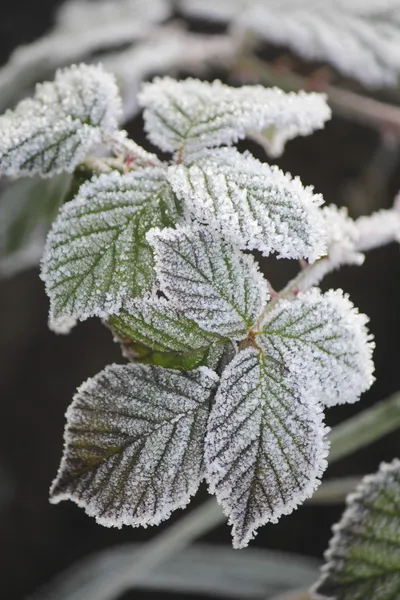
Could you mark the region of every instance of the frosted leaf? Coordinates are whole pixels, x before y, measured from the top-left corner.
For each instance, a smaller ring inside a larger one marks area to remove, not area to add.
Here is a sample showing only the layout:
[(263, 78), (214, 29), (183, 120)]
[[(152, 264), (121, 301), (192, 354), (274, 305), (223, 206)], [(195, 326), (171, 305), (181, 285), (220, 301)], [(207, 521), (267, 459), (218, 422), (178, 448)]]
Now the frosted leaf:
[(242, 339), (255, 322), (268, 298), (267, 283), (262, 276), (252, 256), (243, 254), (233, 245), (208, 229), (199, 226), (191, 228), (179, 227), (175, 230), (167, 229), (150, 231), (147, 238), (154, 248), (156, 259), (156, 269), (162, 290), (173, 304), (189, 318), (197, 322), (200, 327), (208, 331), (235, 339)]
[(8, 181), (2, 180), (2, 188), (0, 192), (0, 275), (5, 276), (13, 275), (25, 268), (37, 266), (42, 256), (47, 232), (64, 198), (70, 184), (71, 176), (66, 174), (61, 174), (51, 179), (31, 178), (24, 178)]
[(58, 319), (65, 317), (74, 317), (82, 320), (95, 315), (103, 317), (118, 311), (124, 298), (138, 296), (149, 290), (155, 278), (153, 256), (145, 237), (146, 233), (155, 225), (164, 226), (172, 225), (178, 217), (173, 196), (165, 179), (165, 171), (161, 168), (151, 168), (120, 175), (117, 171), (102, 175), (82, 185), (76, 198), (63, 207), (49, 234), (42, 266), (42, 275), (51, 304), (51, 318), (56, 328)]
[(219, 378), (207, 367), (186, 373), (149, 366), (135, 365), (112, 365), (81, 386), (67, 412), (64, 454), (57, 477), (52, 486), (51, 499), (53, 503), (68, 499), (73, 500), (99, 523), (106, 526), (139, 525), (155, 525), (168, 518), (173, 510), (184, 507), (197, 489), (204, 475), (203, 448), (211, 394)]
[(385, 85), (396, 85), (400, 71), (400, 8), (398, 0), (303, 0), (221, 0), (217, 2), (210, 0), (180, 0), (181, 10), (193, 16), (214, 20), (229, 22), (235, 31), (250, 31), (255, 36), (279, 46), (287, 46), (306, 60), (327, 61), (345, 75), (353, 77), (368, 86), (377, 87)]
[(58, 71), (54, 81), (37, 85), (34, 98), (26, 99), (19, 103), (14, 111), (7, 111), (0, 119), (0, 172), (9, 175), (35, 175), (50, 176), (63, 171), (72, 172), (94, 146), (101, 144), (103, 140), (115, 132), (121, 108), (119, 94), (113, 77), (105, 72), (100, 66), (75, 65), (70, 68)]
[(113, 330), (119, 335), (138, 341), (155, 350), (166, 352), (172, 351), (181, 352), (189, 352), (193, 350), (206, 347), (215, 341), (222, 341), (221, 336), (202, 330), (196, 322), (188, 318), (163, 298), (158, 299), (150, 298), (139, 299), (126, 301), (118, 315), (112, 315), (108, 321)]
[(275, 360), (282, 361), (295, 378), (297, 382), (313, 393), (327, 406), (357, 401), (361, 393), (367, 390), (373, 382), (372, 342), (365, 325), (369, 321), (365, 314), (360, 314), (342, 290), (331, 290), (323, 295), (317, 288), (300, 294), (293, 301), (281, 300), (268, 315), (261, 334), (257, 339), (257, 343), (266, 354)]
[(278, 167), (262, 163), (248, 154), (243, 155), (230, 147), (204, 152), (192, 164), (169, 167), (168, 178), (175, 192), (183, 202), (189, 215), (234, 238), (235, 243), (244, 249), (258, 249), (266, 256), (271, 252), (277, 252), (279, 257), (292, 258), (303, 257), (313, 261), (326, 252), (326, 237), (325, 226), (319, 206), (323, 201), (319, 194), (313, 194), (312, 188), (303, 186), (299, 179), (283, 173)]
[(312, 591), (319, 597), (340, 600), (393, 600), (399, 597), (400, 591), (400, 461), (396, 459), (389, 464), (383, 463), (377, 473), (365, 477), (354, 493), (348, 496), (346, 509), (339, 523), (333, 527), (334, 535), (325, 556), (327, 562), (322, 568), (321, 578)]
[(153, 83), (145, 83), (139, 96), (139, 103), (144, 109), (145, 128), (151, 141), (165, 151), (175, 151), (181, 149), (191, 152), (204, 148), (232, 144), (245, 137), (249, 131), (260, 131), (273, 126), (277, 132), (281, 130), (288, 131), (286, 140), (299, 135), (307, 135), (322, 127), (331, 114), (323, 95), (303, 92), (288, 94), (277, 88), (265, 88), (261, 86), (243, 86), (239, 88), (232, 88), (217, 80), (211, 83), (190, 78), (183, 81), (177, 81), (168, 77), (154, 79)]
[(290, 512), (313, 493), (319, 482), (319, 478), (326, 467), (327, 446), (324, 441), (325, 429), (322, 423), (321, 407), (309, 398), (305, 399), (300, 391), (286, 374), (283, 366), (267, 356), (261, 357), (252, 347), (236, 356), (223, 373), (209, 420), (205, 456), (210, 493), (215, 493), (233, 527), (233, 545), (238, 548), (245, 547), (254, 536), (256, 529), (267, 522), (277, 522), (279, 517)]
[(187, 318), (163, 298), (150, 298), (127, 300), (117, 315), (111, 315), (106, 322), (117, 336), (116, 340), (122, 344), (123, 354), (130, 360), (147, 364), (155, 364), (163, 367), (190, 370), (202, 365), (207, 366), (215, 370), (219, 370), (222, 363), (235, 351), (231, 343), (221, 336), (202, 330), (196, 322)]

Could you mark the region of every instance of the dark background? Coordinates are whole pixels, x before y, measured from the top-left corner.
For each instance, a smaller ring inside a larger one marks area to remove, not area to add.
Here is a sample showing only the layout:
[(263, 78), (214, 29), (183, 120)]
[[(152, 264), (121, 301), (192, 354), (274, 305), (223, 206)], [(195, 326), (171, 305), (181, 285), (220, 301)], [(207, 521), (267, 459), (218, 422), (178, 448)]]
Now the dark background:
[[(9, 600), (21, 599), (68, 565), (95, 550), (126, 541), (147, 541), (163, 528), (110, 530), (99, 526), (72, 503), (48, 504), (48, 488), (56, 473), (61, 453), (65, 411), (78, 385), (112, 361), (123, 362), (118, 349), (107, 330), (96, 319), (81, 324), (68, 336), (56, 336), (47, 329), (48, 303), (36, 269), (0, 283), (0, 387), (1, 409), (0, 436), (0, 597)], [(371, 317), (370, 327), (376, 339), (375, 359), (377, 382), (356, 406), (334, 408), (327, 411), (327, 423), (332, 425), (400, 389), (399, 300), (400, 260), (399, 249), (394, 244), (370, 253), (363, 267), (344, 268), (324, 281), (324, 288), (342, 287), (361, 310)], [(379, 144), (379, 135), (374, 131), (334, 117), (324, 131), (289, 143), (285, 154), (278, 164), (321, 192), (327, 202), (344, 203), (349, 197), (348, 191), (364, 179), (365, 170)], [(304, 506), (277, 524), (262, 527), (253, 545), (321, 557), (330, 537), (330, 527), (340, 516), (341, 508)], [(51, 24), (55, 1), (21, 1), (0, 7), (0, 63), (4, 64), (13, 47), (37, 39)], [(398, 433), (394, 434), (330, 468), (327, 475), (362, 474), (376, 470), (381, 460), (389, 460), (400, 453)], [(264, 273), (278, 290), (296, 271), (297, 266), (283, 261), (268, 260), (263, 263)], [(379, 207), (387, 207), (400, 186), (399, 164), (388, 180), (388, 191)], [(230, 544), (230, 534), (225, 524), (204, 537), (204, 541)], [(123, 598), (179, 597), (144, 592)], [(130, 125), (131, 135), (140, 134), (140, 118)], [(208, 496), (204, 486), (191, 505), (196, 505)]]

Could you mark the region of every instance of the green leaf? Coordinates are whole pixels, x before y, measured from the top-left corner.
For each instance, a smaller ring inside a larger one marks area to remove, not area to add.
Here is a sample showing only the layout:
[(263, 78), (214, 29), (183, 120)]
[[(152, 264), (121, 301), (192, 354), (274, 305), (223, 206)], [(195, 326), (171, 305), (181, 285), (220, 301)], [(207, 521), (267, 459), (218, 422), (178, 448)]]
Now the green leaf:
[(145, 234), (156, 225), (163, 227), (174, 225), (179, 217), (175, 199), (165, 179), (165, 170), (155, 167), (120, 175), (117, 171), (102, 175), (82, 186), (77, 197), (63, 207), (48, 237), (42, 268), (42, 275), (50, 301), (51, 320), (56, 330), (64, 318), (73, 318), (83, 320), (94, 315), (104, 317), (117, 312), (126, 298), (140, 296), (149, 291), (155, 280), (153, 255)]
[(325, 555), (327, 562), (322, 569), (322, 577), (313, 590), (321, 598), (340, 600), (394, 600), (400, 597), (400, 461), (396, 459), (391, 464), (382, 464), (379, 470), (376, 474), (365, 477), (354, 493), (347, 498), (347, 507), (340, 522), (334, 526), (334, 535)]
[(232, 345), (225, 337), (202, 330), (196, 322), (187, 318), (164, 299), (147, 298), (127, 301), (117, 315), (111, 315), (108, 319), (108, 324), (117, 336), (122, 344), (125, 356), (132, 360), (147, 364), (154, 364), (165, 367), (186, 370), (191, 370), (203, 365), (217, 370), (220, 363), (225, 353), (232, 349)]
[(121, 343), (123, 355), (131, 361), (146, 364), (156, 365), (165, 368), (187, 371), (193, 370), (201, 366), (206, 366), (220, 374), (227, 363), (228, 364), (233, 357), (236, 351), (234, 344), (227, 342), (224, 344), (216, 342), (208, 346), (186, 352), (159, 352), (139, 342), (117, 339)]
[(81, 386), (67, 412), (67, 423), (64, 454), (58, 474), (51, 491), (52, 502), (70, 499), (82, 507), (101, 524), (108, 526), (137, 525), (154, 525), (169, 517), (173, 510), (184, 507), (197, 489), (204, 475), (203, 448), (211, 396), (218, 380), (217, 374), (205, 367), (186, 373), (144, 365), (112, 365)]
[(74, 65), (66, 69), (57, 71), (54, 81), (37, 85), (34, 98), (28, 98), (19, 103), (14, 111), (7, 111), (0, 119), (0, 172), (9, 175), (27, 176), (35, 175), (50, 176), (62, 172), (72, 172), (94, 146), (98, 146), (114, 134), (118, 129), (117, 121), (121, 111), (121, 102), (114, 78), (100, 67), (91, 65)]
[(237, 355), (223, 372), (209, 420), (205, 454), (208, 481), (211, 493), (215, 493), (232, 525), (233, 545), (238, 548), (244, 547), (253, 538), (258, 527), (268, 522), (277, 522), (280, 516), (289, 513), (313, 493), (320, 482), (319, 478), (326, 467), (327, 448), (324, 439), (326, 432), (322, 422), (322, 407), (304, 394), (287, 374), (283, 366), (273, 359), (262, 355), (253, 348), (248, 348)]
[(151, 231), (147, 237), (155, 250), (157, 275), (163, 291), (174, 306), (188, 318), (195, 321), (202, 329), (233, 339), (243, 339), (256, 321), (268, 298), (267, 283), (262, 276), (252, 256), (243, 254), (235, 246), (207, 228), (192, 225), (192, 227), (179, 227), (175, 230), (168, 229)]
[(51, 179), (29, 178), (6, 181), (0, 195), (0, 275), (11, 275), (25, 268), (38, 265), (43, 252), (46, 235), (67, 192), (71, 179), (70, 175), (62, 174)]
[(198, 349), (207, 347), (212, 343), (216, 341), (224, 342), (226, 339), (217, 334), (205, 331), (194, 321), (188, 318), (163, 298), (158, 299), (150, 298), (140, 299), (128, 300), (118, 314), (110, 316), (108, 322), (114, 331), (119, 335), (139, 342), (155, 350), (162, 352), (169, 352), (173, 351), (183, 353)]

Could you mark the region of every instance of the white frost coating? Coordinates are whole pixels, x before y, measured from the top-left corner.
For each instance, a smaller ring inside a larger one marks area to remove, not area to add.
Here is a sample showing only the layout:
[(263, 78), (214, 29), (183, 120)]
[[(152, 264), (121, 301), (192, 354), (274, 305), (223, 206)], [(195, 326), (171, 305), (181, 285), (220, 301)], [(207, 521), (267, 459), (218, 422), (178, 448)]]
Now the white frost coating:
[(55, 318), (50, 312), (48, 323), (49, 329), (56, 333), (61, 335), (65, 335), (69, 334), (72, 329), (77, 325), (77, 318), (65, 316), (67, 317)]
[(263, 333), (257, 337), (257, 343), (267, 355), (278, 361), (282, 361), (297, 382), (317, 397), (319, 401), (327, 406), (357, 401), (361, 393), (367, 390), (374, 382), (373, 373), (372, 351), (374, 347), (371, 336), (366, 329), (367, 317), (359, 312), (341, 290), (331, 290), (324, 294), (317, 289), (313, 289), (308, 292), (300, 293), (294, 301), (281, 300), (268, 315), (263, 327)]
[(56, 503), (67, 498), (72, 500), (104, 526), (141, 525), (155, 525), (168, 518), (173, 510), (184, 507), (196, 491), (204, 475), (203, 446), (209, 408), (210, 396), (218, 381), (217, 374), (204, 367), (185, 373), (151, 366), (135, 365), (111, 365), (81, 386), (67, 412), (64, 454), (57, 477), (51, 488), (51, 502)]
[(81, 186), (75, 199), (63, 206), (49, 234), (42, 263), (42, 277), (46, 285), (46, 291), (50, 299), (50, 321), (57, 324), (60, 318), (71, 317), (82, 320), (94, 315), (102, 317), (118, 312), (123, 300), (128, 297), (140, 296), (151, 288), (155, 278), (152, 252), (145, 239), (146, 232), (154, 226), (172, 225), (178, 217), (170, 190), (165, 178), (165, 169), (156, 167), (120, 175), (117, 171), (95, 178)]
[(327, 248), (326, 255), (312, 264), (303, 269), (294, 280), (287, 285), (297, 292), (306, 291), (320, 283), (326, 275), (344, 265), (362, 265), (365, 259), (365, 255), (359, 251), (360, 232), (355, 221), (349, 217), (346, 207), (339, 208), (333, 204), (322, 208), (322, 215), (327, 236)]
[(307, 135), (318, 129), (323, 128), (324, 124), (332, 115), (323, 95), (314, 93), (285, 93), (277, 88), (265, 88), (261, 86), (243, 86), (239, 88), (232, 88), (217, 80), (210, 83), (191, 78), (181, 81), (165, 77), (156, 79), (151, 83), (145, 83), (139, 96), (139, 103), (144, 109), (145, 126), (149, 139), (164, 151), (175, 151), (181, 148), (188, 153), (204, 148), (232, 144), (245, 137), (249, 131), (261, 131), (270, 127), (288, 132), (287, 139), (301, 135)]
[(134, 141), (128, 137), (126, 130), (118, 130), (109, 141), (109, 145), (111, 146), (114, 153), (132, 161), (132, 167), (161, 166), (161, 162), (155, 154), (148, 152)]
[(75, 65), (70, 68), (58, 71), (54, 81), (37, 85), (34, 98), (21, 101), (14, 111), (7, 111), (0, 119), (0, 172), (7, 175), (30, 176), (35, 174), (50, 176), (63, 171), (72, 172), (78, 163), (82, 161), (90, 150), (114, 133), (118, 126), (117, 122), (121, 109), (121, 103), (116, 85), (113, 77), (105, 72), (100, 66)]
[(357, 244), (357, 249), (363, 252), (375, 248), (382, 246), (394, 241), (400, 242), (400, 212), (396, 205), (393, 209), (377, 211), (368, 216), (359, 217), (355, 222), (359, 235), (359, 240)]
[(327, 61), (344, 74), (355, 78), (369, 86), (396, 85), (400, 71), (400, 6), (398, 0), (223, 0), (217, 2), (213, 0), (180, 0), (179, 5), (184, 12), (212, 20), (229, 21), (235, 31), (251, 31), (254, 35), (280, 46), (287, 46), (307, 60)]
[(176, 194), (182, 201), (188, 215), (230, 237), (243, 249), (257, 249), (265, 255), (275, 251), (279, 257), (290, 258), (308, 258), (311, 263), (326, 252), (326, 236), (324, 220), (319, 207), (323, 203), (322, 195), (314, 194), (311, 187), (304, 187), (299, 179), (283, 173), (278, 167), (262, 163), (248, 154), (244, 155), (231, 148), (223, 148), (203, 152), (190, 164), (169, 167), (168, 178)]
[(156, 271), (161, 287), (171, 302), (189, 318), (197, 322), (200, 327), (208, 331), (238, 340), (243, 339), (256, 320), (269, 298), (267, 283), (259, 271), (257, 265), (252, 256), (243, 254), (234, 246), (219, 235), (206, 228), (199, 226), (190, 228), (178, 226), (176, 230), (168, 229), (154, 229), (147, 234), (147, 239), (154, 248), (156, 260)]
[(395, 459), (390, 463), (382, 463), (377, 473), (364, 477), (354, 493), (350, 494), (346, 500), (347, 507), (339, 523), (333, 526), (334, 534), (330, 541), (329, 547), (325, 554), (326, 563), (321, 567), (321, 577), (312, 590), (317, 599), (338, 598), (345, 600), (390, 600), (398, 597), (399, 584), (400, 528), (400, 461)]
[(215, 493), (232, 525), (233, 545), (237, 548), (245, 547), (254, 536), (257, 528), (268, 522), (276, 523), (281, 515), (288, 514), (314, 492), (326, 467), (327, 444), (324, 438), (327, 431), (322, 422), (322, 407), (308, 395), (306, 397), (275, 361), (260, 357), (254, 349), (249, 348), (236, 356), (223, 373), (209, 420), (205, 456), (210, 492)]

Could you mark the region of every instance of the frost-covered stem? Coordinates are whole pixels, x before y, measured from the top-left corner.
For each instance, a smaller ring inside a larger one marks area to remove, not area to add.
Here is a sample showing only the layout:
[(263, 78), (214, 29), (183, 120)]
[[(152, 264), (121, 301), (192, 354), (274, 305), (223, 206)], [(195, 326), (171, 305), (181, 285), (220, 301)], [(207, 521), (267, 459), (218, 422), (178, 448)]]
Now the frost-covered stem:
[(365, 410), (359, 414), (345, 421), (333, 429), (329, 436), (331, 447), (329, 455), (329, 462), (330, 464), (350, 454), (388, 434), (400, 427), (400, 393), (397, 393), (373, 407)]
[(292, 299), (300, 292), (306, 291), (320, 283), (326, 275), (344, 265), (361, 265), (364, 259), (363, 252), (400, 240), (400, 201), (396, 200), (393, 209), (378, 211), (369, 216), (362, 216), (354, 222), (359, 234), (359, 239), (352, 249), (340, 246), (340, 242), (335, 243), (335, 246), (329, 254), (320, 258), (311, 264), (301, 264), (301, 270), (280, 292), (271, 294), (271, 299), (262, 312), (254, 328), (256, 332), (261, 330), (267, 316), (279, 300), (286, 299)]
[(101, 158), (92, 156), (88, 156), (86, 159), (79, 164), (84, 167), (88, 170), (97, 173), (110, 173), (114, 170), (119, 170), (117, 171), (123, 172), (123, 163), (119, 160), (115, 158)]
[[(347, 90), (332, 86), (326, 85), (323, 90), (317, 89), (327, 94), (328, 102), (335, 113), (351, 120), (372, 126), (381, 130), (390, 128), (400, 136), (400, 107), (375, 100)], [(305, 78), (297, 74), (279, 71), (264, 61), (252, 55), (244, 55), (239, 57), (234, 70), (234, 74), (241, 79), (257, 77), (257, 81), (266, 85), (276, 85), (287, 91), (313, 90), (315, 80), (311, 78)]]
[[(326, 275), (346, 263), (344, 262), (339, 264), (328, 255), (320, 258), (313, 263), (309, 264), (298, 273), (278, 294), (276, 301), (283, 299), (289, 299), (295, 297), (300, 292), (305, 291), (319, 284)], [(354, 265), (354, 261), (349, 258), (349, 263)]]
[(280, 299), (292, 299), (296, 296), (298, 292), (307, 290), (316, 285), (330, 272), (339, 266), (333, 263), (328, 255), (319, 259), (313, 263), (308, 265), (304, 268), (278, 293), (274, 293), (270, 302), (266, 305), (254, 327), (255, 331), (261, 331), (267, 316)]
[(360, 235), (357, 245), (357, 250), (363, 252), (388, 244), (394, 241), (399, 241), (400, 237), (400, 220), (399, 197), (398, 196), (392, 209), (378, 211), (369, 216), (363, 216), (358, 218), (355, 223)]
[(161, 164), (161, 162), (155, 154), (146, 151), (127, 136), (127, 132), (123, 130), (120, 130), (107, 140), (107, 144), (117, 156), (125, 160), (128, 167), (133, 166), (141, 167), (152, 166), (157, 166)]

